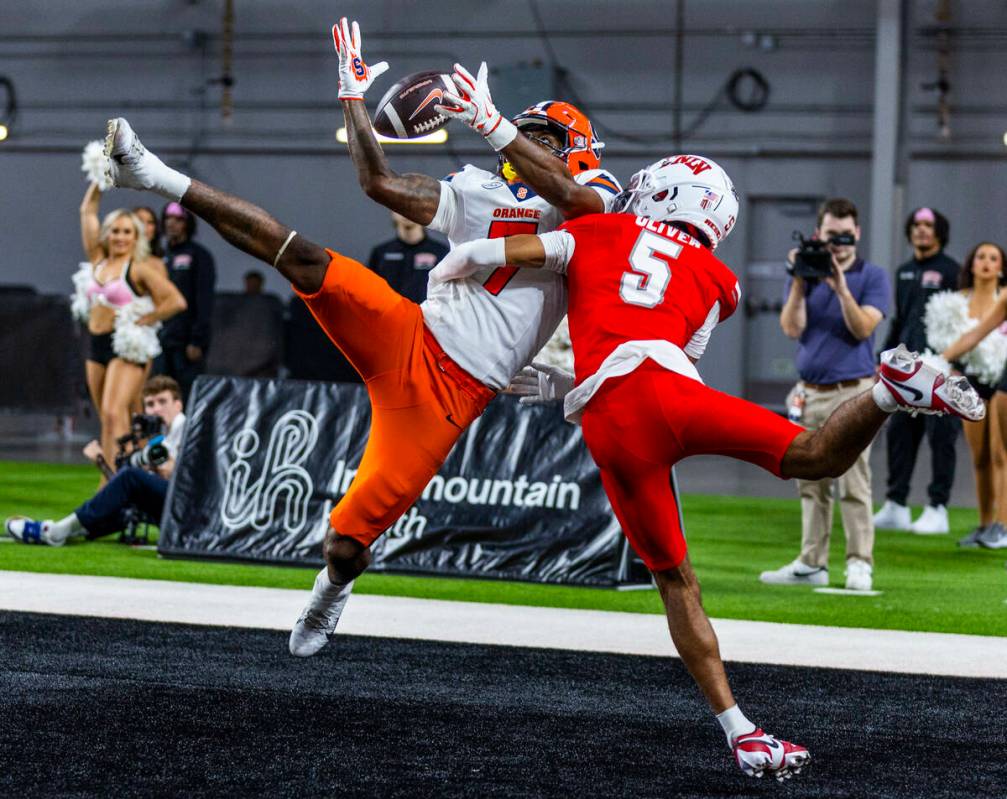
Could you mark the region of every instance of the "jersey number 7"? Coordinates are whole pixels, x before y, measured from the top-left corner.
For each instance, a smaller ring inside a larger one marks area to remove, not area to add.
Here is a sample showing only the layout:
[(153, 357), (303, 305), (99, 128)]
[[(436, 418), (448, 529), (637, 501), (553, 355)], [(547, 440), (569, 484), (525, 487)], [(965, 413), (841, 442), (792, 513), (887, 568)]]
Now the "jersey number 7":
[(631, 270), (623, 273), (620, 284), (620, 295), (625, 303), (649, 308), (653, 308), (662, 303), (671, 278), (671, 269), (669, 261), (677, 259), (682, 252), (683, 246), (651, 231), (644, 230), (640, 234), (629, 255)]
[[(530, 221), (492, 221), (486, 237), (492, 239), (523, 234), (536, 234), (539, 223)], [(519, 267), (509, 266), (503, 266), (493, 270), (482, 286), (493, 296), (498, 296), (516, 273)]]

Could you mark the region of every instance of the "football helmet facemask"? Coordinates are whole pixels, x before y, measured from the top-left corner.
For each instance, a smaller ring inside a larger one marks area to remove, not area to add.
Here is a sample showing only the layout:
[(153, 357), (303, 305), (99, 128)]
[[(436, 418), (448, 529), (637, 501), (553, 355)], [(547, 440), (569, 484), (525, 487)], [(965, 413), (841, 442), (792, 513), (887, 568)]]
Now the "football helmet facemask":
[(661, 160), (636, 173), (631, 179), (626, 190), (617, 196), (612, 211), (630, 213), (664, 222), (681, 222), (689, 225), (709, 242), (713, 251), (735, 226), (739, 210), (738, 195), (728, 175), (717, 163), (705, 157), (693, 155), (674, 155)]

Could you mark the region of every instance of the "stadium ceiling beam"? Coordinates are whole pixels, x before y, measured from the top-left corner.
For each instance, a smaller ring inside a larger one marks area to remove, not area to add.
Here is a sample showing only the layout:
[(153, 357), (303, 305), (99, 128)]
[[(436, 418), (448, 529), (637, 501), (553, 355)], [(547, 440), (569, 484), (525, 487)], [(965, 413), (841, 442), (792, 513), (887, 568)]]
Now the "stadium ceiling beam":
[(877, 33), (875, 45), (875, 77), (872, 154), (869, 257), (871, 261), (891, 270), (896, 263), (899, 243), (897, 219), (901, 217), (902, 190), (896, 184), (900, 139), (902, 132), (902, 88), (904, 77), (903, 38), (904, 23), (904, 0), (877, 0)]

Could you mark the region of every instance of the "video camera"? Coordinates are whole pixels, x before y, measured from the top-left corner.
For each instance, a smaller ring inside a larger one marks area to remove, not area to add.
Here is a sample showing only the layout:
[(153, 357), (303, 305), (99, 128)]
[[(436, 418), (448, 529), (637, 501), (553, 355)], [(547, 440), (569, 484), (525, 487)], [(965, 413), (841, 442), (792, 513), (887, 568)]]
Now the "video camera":
[[(133, 466), (143, 468), (157, 467), (169, 460), (170, 454), (164, 443), (164, 422), (158, 415), (134, 414), (131, 418), (131, 431), (117, 439), (118, 449), (115, 458), (115, 467), (117, 471), (127, 464)], [(147, 440), (146, 446), (140, 445)]]
[(828, 248), (830, 244), (834, 246), (850, 246), (856, 243), (854, 235), (850, 233), (841, 233), (827, 240), (805, 239), (799, 231), (795, 231), (792, 238), (801, 244), (795, 256), (794, 265), (788, 267), (788, 272), (797, 277), (808, 279), (819, 279), (830, 277), (833, 272), (832, 256)]

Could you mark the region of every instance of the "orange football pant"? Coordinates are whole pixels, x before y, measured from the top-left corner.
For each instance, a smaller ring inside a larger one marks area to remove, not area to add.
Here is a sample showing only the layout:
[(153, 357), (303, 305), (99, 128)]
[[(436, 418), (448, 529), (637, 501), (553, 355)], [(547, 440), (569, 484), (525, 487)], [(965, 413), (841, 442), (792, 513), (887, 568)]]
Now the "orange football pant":
[(424, 325), (420, 306), (396, 293), (386, 281), (359, 263), (327, 249), (331, 259), (321, 288), (313, 294), (298, 293), (318, 323), (363, 378), (370, 398), (372, 415), (369, 438), (358, 470), (347, 493), (330, 513), (330, 524), (335, 531), (369, 546), (412, 505), (443, 463), (461, 432), (480, 415), (496, 393), (468, 374), (445, 353)]

